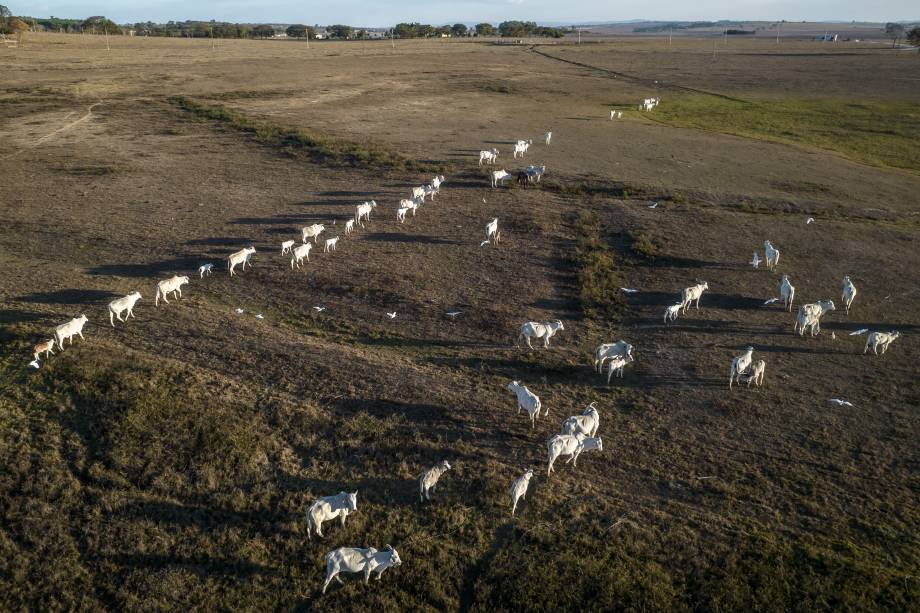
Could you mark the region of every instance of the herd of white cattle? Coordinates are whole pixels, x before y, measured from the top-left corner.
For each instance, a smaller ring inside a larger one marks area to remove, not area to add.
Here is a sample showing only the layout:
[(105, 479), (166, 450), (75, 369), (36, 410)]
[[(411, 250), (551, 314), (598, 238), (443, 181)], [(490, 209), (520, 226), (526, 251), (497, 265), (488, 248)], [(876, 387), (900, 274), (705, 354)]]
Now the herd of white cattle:
[[(561, 431), (547, 441), (547, 478), (553, 473), (555, 460), (565, 455), (575, 467), (581, 453), (591, 450), (603, 451), (602, 439), (597, 435), (600, 425), (600, 414), (592, 402), (581, 414), (570, 416), (562, 422)], [(373, 572), (379, 581), (385, 569), (402, 564), (399, 553), (389, 544), (384, 549), (341, 547), (326, 554), (326, 577), (322, 590), (324, 594), (333, 578), (341, 583), (340, 572), (363, 573), (366, 583)], [(313, 530), (322, 539), (322, 524), (338, 517), (344, 527), (347, 515), (357, 511), (357, 492), (344, 492), (319, 498), (307, 510), (307, 535), (311, 538)], [(594, 369), (602, 375), (606, 363), (608, 385), (614, 374), (622, 378), (626, 366), (634, 361), (633, 346), (624, 340), (598, 345), (593, 356)], [(40, 356), (54, 355), (55, 345), (62, 351), (66, 340), (72, 344), (74, 335), (83, 339), (83, 329), (88, 320), (86, 315), (81, 315), (55, 328), (52, 339), (34, 345), (32, 366), (37, 367)], [(301, 245), (290, 239), (281, 242), (281, 255), (291, 255), (290, 268), (299, 270), (327, 228), (326, 224), (313, 224), (301, 229)], [(735, 383), (763, 385), (766, 361), (753, 359), (754, 347), (747, 347), (744, 353), (731, 361), (729, 388)], [(793, 329), (801, 336), (808, 330), (812, 336), (819, 334), (821, 316), (836, 308), (830, 299), (800, 306)], [(409, 211), (413, 216), (427, 198), (435, 199), (445, 178), (439, 174), (429, 184), (413, 188), (411, 198), (399, 200), (396, 216), (399, 223), (405, 223)], [(561, 319), (548, 322), (526, 322), (520, 327), (516, 345), (524, 341), (529, 349), (533, 349), (532, 340), (543, 340), (543, 348), (550, 348), (550, 338), (565, 329)], [(679, 302), (665, 308), (664, 323), (674, 322), (693, 305), (698, 311), (701, 297), (709, 287), (706, 281), (698, 281), (696, 285), (682, 289)], [(544, 418), (550, 413), (535, 394), (519, 381), (511, 381), (506, 387), (516, 395), (518, 411), (525, 410), (534, 429), (542, 408)], [(445, 459), (418, 475), (420, 502), (429, 501), (442, 476), (453, 467)], [(133, 309), (142, 296), (136, 291), (108, 303), (110, 326), (134, 317)], [(156, 284), (155, 307), (162, 298), (167, 305), (171, 294), (176, 301), (182, 297), (182, 286), (190, 283), (189, 276), (177, 275)], [(378, 204), (373, 200), (356, 205), (354, 217), (344, 223), (344, 235), (350, 235), (359, 227), (364, 228)], [(528, 469), (510, 485), (511, 515), (515, 514), (519, 501), (525, 498), (535, 471)], [(900, 334), (895, 331), (869, 333), (864, 353), (871, 347), (876, 354), (884, 352)], [(257, 249), (250, 245), (228, 256), (228, 274), (235, 277), (237, 265), (245, 271)], [(779, 262), (780, 252), (768, 241), (764, 242), (765, 261), (755, 252), (751, 263), (756, 270), (763, 261), (772, 272)], [(788, 275), (783, 274), (779, 288), (780, 297), (768, 300), (766, 304), (782, 300), (784, 308), (791, 312), (795, 293)], [(530, 166), (516, 174), (521, 185), (540, 182), (546, 166)], [(857, 293), (856, 288), (848, 276), (843, 281), (842, 299), (848, 314)], [(500, 243), (501, 234), (496, 217), (486, 224), (486, 239), (480, 245)], [(498, 149), (480, 150), (479, 164), (495, 165), (499, 155)], [(513, 176), (504, 170), (490, 171), (491, 185), (494, 189)], [(524, 157), (533, 141), (520, 139), (514, 144), (513, 158)], [(335, 252), (340, 235), (324, 239), (324, 253)], [(659, 104), (660, 98), (648, 98), (639, 105), (640, 110), (649, 111)], [(199, 279), (212, 275), (214, 264), (206, 263), (198, 267)], [(550, 145), (553, 132), (544, 134), (544, 144)], [(611, 119), (622, 117), (622, 111), (611, 111)], [(869, 332), (861, 330), (852, 334)]]

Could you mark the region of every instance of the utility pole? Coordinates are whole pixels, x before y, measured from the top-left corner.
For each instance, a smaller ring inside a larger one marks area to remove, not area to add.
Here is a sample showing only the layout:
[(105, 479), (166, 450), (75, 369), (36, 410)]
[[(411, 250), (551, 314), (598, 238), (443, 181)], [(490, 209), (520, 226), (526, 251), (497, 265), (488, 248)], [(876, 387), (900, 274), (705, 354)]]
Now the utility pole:
[(671, 48), (672, 38), (672, 28), (669, 28), (669, 34), (668, 45), (669, 49)]

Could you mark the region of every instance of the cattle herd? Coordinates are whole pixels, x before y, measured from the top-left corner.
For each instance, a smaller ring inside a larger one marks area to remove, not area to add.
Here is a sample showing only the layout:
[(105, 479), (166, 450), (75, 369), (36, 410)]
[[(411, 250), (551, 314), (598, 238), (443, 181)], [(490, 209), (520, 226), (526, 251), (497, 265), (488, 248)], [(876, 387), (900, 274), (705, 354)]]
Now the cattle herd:
[[(552, 475), (555, 460), (564, 455), (576, 467), (578, 456), (586, 450), (603, 450), (602, 440), (597, 434), (600, 424), (599, 412), (592, 402), (580, 415), (571, 416), (563, 421), (561, 432), (547, 441), (547, 476)], [(387, 545), (383, 550), (342, 547), (329, 552), (325, 557), (327, 574), (322, 591), (343, 572), (364, 573), (365, 583), (375, 571), (379, 580), (385, 569), (403, 563), (394, 547)], [(315, 500), (307, 511), (307, 534), (323, 537), (322, 523), (339, 517), (343, 527), (348, 514), (357, 511), (357, 492), (343, 492)], [(607, 384), (615, 373), (622, 378), (626, 366), (634, 361), (633, 346), (624, 340), (599, 345), (594, 352), (594, 368), (601, 374), (607, 363)], [(83, 339), (83, 329), (88, 320), (84, 313), (70, 321), (55, 328), (52, 339), (34, 345), (32, 367), (40, 368), (39, 358), (53, 356), (55, 347), (62, 351), (66, 342), (78, 335)], [(753, 359), (754, 347), (749, 347), (731, 361), (729, 387), (736, 383), (763, 385), (766, 361)], [(292, 240), (281, 242), (281, 255), (291, 255), (290, 267), (299, 270), (309, 258), (311, 248), (328, 228), (323, 224), (314, 224), (301, 229), (301, 245)], [(833, 301), (826, 299), (800, 306), (794, 322), (794, 331), (801, 336), (807, 331), (813, 336), (820, 334), (820, 320), (827, 312), (836, 310)], [(445, 178), (439, 175), (426, 185), (413, 188), (411, 198), (400, 200), (397, 210), (397, 221), (403, 224), (409, 211), (413, 217), (427, 198), (435, 199)], [(551, 337), (565, 329), (562, 320), (547, 322), (526, 322), (520, 328), (516, 344), (521, 347), (521, 340), (532, 350), (532, 339), (543, 340), (543, 348), (549, 348)], [(664, 323), (674, 322), (692, 306), (699, 310), (700, 299), (709, 287), (707, 282), (698, 280), (697, 284), (682, 290), (679, 302), (665, 308)], [(515, 393), (519, 412), (523, 409), (527, 412), (533, 428), (543, 406), (538, 396), (519, 381), (511, 381), (506, 388)], [(452, 466), (445, 460), (419, 474), (419, 493), (421, 502), (429, 501), (440, 479)], [(134, 317), (133, 309), (142, 296), (136, 291), (108, 303), (110, 326)], [(177, 275), (156, 283), (155, 306), (162, 300), (167, 305), (170, 294), (176, 301), (182, 298), (182, 286), (190, 283), (189, 276)], [(883, 332), (864, 329), (850, 335), (869, 333), (864, 351), (885, 352), (890, 344), (899, 337), (898, 331)], [(344, 234), (351, 235), (357, 227), (364, 228), (377, 204), (373, 199), (356, 206), (354, 217), (345, 223)], [(512, 517), (520, 500), (525, 498), (535, 471), (528, 469), (512, 483), (510, 491)], [(781, 253), (767, 239), (764, 243), (764, 260), (755, 251), (751, 264), (756, 270), (763, 261), (769, 271), (775, 271)], [(228, 256), (229, 276), (235, 276), (237, 265), (244, 272), (257, 250), (251, 245)], [(787, 274), (783, 274), (779, 286), (779, 298), (770, 298), (765, 304), (782, 301), (784, 310), (791, 312), (795, 291)], [(539, 183), (546, 166), (530, 166), (515, 175), (521, 185)], [(858, 291), (848, 275), (843, 280), (842, 301), (848, 314)], [(501, 242), (497, 217), (486, 224), (486, 238), (480, 246)], [(479, 164), (495, 165), (500, 152), (496, 148), (480, 151)], [(513, 176), (504, 170), (490, 171), (490, 184), (494, 188)], [(533, 140), (518, 140), (513, 146), (513, 158), (524, 157)], [(340, 235), (324, 239), (324, 253), (335, 252)], [(213, 273), (213, 263), (205, 263), (198, 268), (199, 280)], [(648, 98), (639, 105), (640, 110), (651, 111), (661, 100)], [(552, 131), (544, 135), (544, 145), (551, 145)], [(622, 112), (611, 110), (611, 119), (622, 117)], [(395, 319), (396, 312), (386, 314)]]

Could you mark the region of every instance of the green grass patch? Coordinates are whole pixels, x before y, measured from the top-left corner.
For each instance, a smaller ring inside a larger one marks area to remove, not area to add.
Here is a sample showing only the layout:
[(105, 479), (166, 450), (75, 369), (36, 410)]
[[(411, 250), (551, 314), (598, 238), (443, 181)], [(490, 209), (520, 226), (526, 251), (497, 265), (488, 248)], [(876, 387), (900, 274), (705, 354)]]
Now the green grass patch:
[(621, 284), (622, 278), (617, 268), (614, 254), (602, 237), (600, 231), (600, 223), (597, 215), (590, 211), (580, 210), (575, 218), (576, 246), (571, 257), (576, 268), (579, 286), (579, 298), (584, 315), (589, 318), (612, 315), (620, 311), (625, 304), (618, 290)]
[(688, 95), (675, 98), (657, 108), (653, 114), (655, 119), (675, 125), (727, 133), (751, 138), (812, 146), (833, 151), (858, 161), (876, 166), (891, 167), (920, 172), (920, 107), (913, 103), (872, 101), (858, 103), (832, 100), (768, 100), (740, 102), (704, 95)]
[(243, 113), (222, 106), (205, 104), (183, 96), (178, 96), (168, 99), (182, 110), (196, 118), (214, 122), (250, 134), (258, 141), (278, 149), (294, 157), (305, 157), (318, 164), (333, 167), (343, 167), (440, 172), (446, 169), (441, 165), (425, 163), (410, 159), (379, 144), (370, 142), (360, 143), (336, 138), (307, 129), (286, 127), (264, 120), (253, 118)]

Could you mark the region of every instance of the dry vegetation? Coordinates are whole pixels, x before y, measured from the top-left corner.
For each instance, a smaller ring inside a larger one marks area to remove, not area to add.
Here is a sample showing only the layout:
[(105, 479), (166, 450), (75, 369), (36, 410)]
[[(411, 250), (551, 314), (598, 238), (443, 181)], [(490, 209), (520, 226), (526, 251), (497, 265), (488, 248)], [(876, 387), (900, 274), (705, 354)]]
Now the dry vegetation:
[[(713, 57), (711, 41), (682, 40), (667, 52), (659, 39), (541, 48), (559, 61), (528, 49), (455, 42), (320, 44), (113, 39), (111, 52), (93, 38), (37, 34), (3, 56), (0, 261), (0, 603), (3, 609), (133, 609), (562, 610), (912, 609), (920, 599), (918, 440), (918, 208), (916, 84), (900, 80), (917, 60), (867, 44), (829, 48), (811, 43), (736, 42)], [(850, 274), (862, 290), (852, 314), (830, 313), (817, 339), (793, 337), (790, 316), (761, 302), (774, 294), (780, 272), (791, 274), (801, 300), (838, 297), (842, 274)], [(324, 553), (335, 546), (395, 544), (405, 563), (368, 589), (353, 580), (321, 597)], [(342, 224), (358, 201), (380, 201), (368, 228), (340, 241), (337, 255), (314, 254), (306, 272), (292, 272), (278, 244), (314, 221)], [(545, 443), (563, 419), (592, 400), (600, 407), (604, 447), (545, 479)], [(542, 187), (492, 190), (476, 161), (478, 149), (498, 145), (508, 171), (516, 169), (507, 141), (554, 131), (553, 147), (534, 145), (526, 160), (549, 168)], [(360, 510), (320, 542), (306, 540), (305, 508), (312, 498), (358, 488)], [(91, 319), (85, 337), (36, 371), (26, 368), (28, 347), (81, 311)], [(639, 360), (610, 388), (589, 367), (593, 345), (619, 337), (636, 344)], [(729, 358), (750, 343), (768, 363), (765, 388), (726, 391)], [(404, 225), (395, 223), (395, 201), (437, 169), (449, 177), (440, 197)], [(215, 276), (192, 282), (179, 303), (153, 308), (154, 281), (211, 260)], [(564, 319), (552, 351), (521, 352), (510, 345), (523, 319)], [(697, 277), (710, 282), (700, 308), (666, 328), (660, 312)], [(504, 384), (523, 380), (551, 409), (532, 431)], [(863, 357), (857, 328), (900, 329), (904, 335), (883, 358)], [(453, 464), (431, 504), (418, 505), (415, 475), (442, 458)], [(136, 288), (144, 295), (129, 324), (109, 328), (103, 305)], [(766, 237), (783, 250), (782, 270), (753, 272), (744, 264)], [(606, 112), (657, 92), (661, 113), (608, 122)], [(508, 486), (529, 465), (539, 470), (516, 519), (509, 518)], [(249, 243), (258, 247), (253, 268), (230, 280), (218, 262)], [(479, 248), (485, 222), (497, 215), (503, 226), (501, 246)], [(848, 397), (854, 407), (830, 406), (830, 396)], [(890, 83), (885, 104), (872, 92)]]

